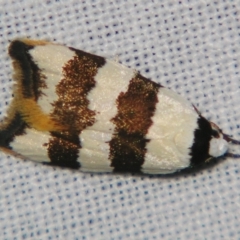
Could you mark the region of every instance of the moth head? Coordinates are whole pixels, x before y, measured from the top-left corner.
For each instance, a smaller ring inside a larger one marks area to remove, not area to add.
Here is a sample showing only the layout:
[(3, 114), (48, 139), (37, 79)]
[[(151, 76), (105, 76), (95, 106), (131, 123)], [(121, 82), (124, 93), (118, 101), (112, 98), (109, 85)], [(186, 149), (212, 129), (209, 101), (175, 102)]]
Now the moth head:
[(209, 155), (215, 158), (224, 155), (228, 150), (228, 144), (229, 140), (227, 135), (223, 134), (222, 130), (214, 123), (211, 122), (212, 133), (212, 137), (210, 141), (209, 150)]

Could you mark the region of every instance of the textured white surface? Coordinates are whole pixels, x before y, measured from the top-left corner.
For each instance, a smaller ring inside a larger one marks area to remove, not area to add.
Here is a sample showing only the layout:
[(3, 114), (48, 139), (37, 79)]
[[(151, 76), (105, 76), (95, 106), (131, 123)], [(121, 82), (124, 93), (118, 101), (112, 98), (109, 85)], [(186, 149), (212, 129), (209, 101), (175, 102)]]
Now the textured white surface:
[[(7, 54), (7, 47), (10, 40), (19, 37), (28, 37), (51, 40), (111, 58), (118, 57), (120, 62), (138, 70), (145, 76), (151, 78), (176, 91), (193, 102), (204, 115), (216, 123), (227, 133), (240, 138), (239, 86), (240, 88), (239, 71), (240, 54), (239, 33), (240, 26), (239, 19), (240, 1), (211, 0), (187, 1), (164, 0), (160, 1), (102, 1), (29, 1), (1, 0), (0, 17), (1, 40), (0, 45), (1, 52), (0, 65), (0, 109), (2, 119), (10, 102), (13, 84), (11, 75), (12, 71), (11, 62)], [(210, 170), (201, 171), (196, 174), (174, 177), (159, 177), (101, 174), (90, 174), (58, 169), (18, 160), (0, 153), (0, 239), (6, 240), (13, 239), (148, 239), (240, 239), (240, 220), (239, 213), (240, 191), (239, 160), (228, 158)], [(233, 147), (238, 152), (237, 147)]]
[(27, 134), (23, 135), (22, 135), (15, 137), (14, 141), (12, 141), (10, 145), (13, 151), (14, 151), (29, 159), (39, 162), (50, 162), (50, 160), (48, 156), (47, 145), (48, 144), (51, 137), (49, 133), (48, 132), (44, 133), (43, 132), (39, 132), (33, 129), (26, 129), (25, 133)]
[(158, 95), (158, 101), (155, 114), (152, 118), (153, 123), (148, 132), (146, 138), (151, 140), (146, 146), (147, 152), (145, 156), (145, 161), (143, 165), (143, 173), (170, 173), (175, 172), (180, 169), (183, 169), (190, 166), (190, 149), (193, 144), (194, 136), (194, 132), (198, 127), (197, 123), (198, 119), (198, 115), (190, 103), (182, 97), (174, 92), (166, 88), (161, 88)]
[(227, 152), (229, 144), (225, 139), (219, 138), (213, 138), (215, 139), (211, 139), (209, 149), (209, 155), (216, 157), (222, 156), (223, 154)]

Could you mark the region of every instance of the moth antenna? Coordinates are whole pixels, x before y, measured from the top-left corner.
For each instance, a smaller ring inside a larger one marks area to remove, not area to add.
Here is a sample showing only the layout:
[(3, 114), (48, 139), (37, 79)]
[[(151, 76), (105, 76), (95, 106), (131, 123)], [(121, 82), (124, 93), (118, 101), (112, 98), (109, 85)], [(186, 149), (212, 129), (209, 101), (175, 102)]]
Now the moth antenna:
[[(240, 145), (240, 141), (237, 140), (232, 138), (231, 136), (223, 133), (222, 132), (223, 138), (224, 139), (228, 142), (232, 144), (239, 145)], [(228, 152), (224, 155), (226, 156), (236, 158), (240, 158), (240, 154), (236, 154)]]
[(225, 154), (225, 156), (235, 158), (240, 158), (240, 154), (229, 153), (229, 152)]
[(226, 134), (222, 133), (223, 134), (223, 138), (228, 142), (232, 143), (233, 144), (240, 145), (240, 141), (237, 140), (232, 138), (231, 136)]
[(201, 113), (193, 103), (192, 105), (194, 109), (197, 113), (197, 114), (201, 116)]

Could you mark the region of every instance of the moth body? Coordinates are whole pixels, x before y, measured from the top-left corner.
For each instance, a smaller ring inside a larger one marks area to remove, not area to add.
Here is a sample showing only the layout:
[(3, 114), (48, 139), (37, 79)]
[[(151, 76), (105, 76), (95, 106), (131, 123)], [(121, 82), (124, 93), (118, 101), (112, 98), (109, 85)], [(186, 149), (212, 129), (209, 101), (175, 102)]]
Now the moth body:
[(31, 160), (47, 164), (93, 172), (140, 172), (150, 174), (162, 174), (171, 173), (207, 163), (211, 159), (224, 155), (228, 148), (228, 141), (225, 136), (216, 125), (208, 121), (186, 100), (174, 92), (144, 77), (136, 71), (110, 60), (72, 48), (43, 41), (25, 40), (14, 40), (9, 47), (9, 53), (12, 58), (15, 72), (16, 87), (14, 93), (14, 98), (4, 122), (0, 128), (0, 146), (3, 151), (14, 153)]

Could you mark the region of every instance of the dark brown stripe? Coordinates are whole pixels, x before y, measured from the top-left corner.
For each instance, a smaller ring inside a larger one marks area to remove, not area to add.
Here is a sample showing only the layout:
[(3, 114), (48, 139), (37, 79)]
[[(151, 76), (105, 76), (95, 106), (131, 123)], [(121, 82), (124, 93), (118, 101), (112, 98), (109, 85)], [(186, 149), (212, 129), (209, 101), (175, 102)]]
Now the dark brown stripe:
[(42, 93), (41, 92), (41, 88), (45, 88), (46, 86), (45, 82), (46, 76), (42, 75), (40, 70), (37, 65), (33, 60), (31, 56), (28, 52), (34, 47), (26, 44), (20, 41), (16, 40), (11, 43), (9, 47), (9, 55), (15, 60), (13, 63), (14, 68), (15, 72), (15, 77), (18, 82), (18, 87), (20, 87), (21, 92), (24, 98), (34, 98), (36, 101)]
[(207, 163), (207, 160), (212, 157), (209, 155), (209, 151), (210, 141), (213, 136), (214, 132), (212, 130), (210, 122), (200, 115), (199, 114), (198, 123), (198, 128), (195, 130), (194, 135), (194, 141), (192, 147), (190, 148), (191, 162), (190, 168), (193, 168), (202, 166)]
[(149, 140), (145, 138), (149, 128), (153, 124), (151, 119), (155, 112), (156, 104), (158, 101), (157, 94), (161, 86), (143, 77), (138, 73), (130, 82), (127, 92), (120, 94), (117, 100), (118, 113), (112, 120), (116, 127), (115, 128), (114, 136), (110, 143), (110, 158), (112, 162), (111, 166), (113, 166), (116, 172), (128, 171), (131, 172), (140, 172), (142, 164), (144, 163), (144, 158), (146, 151), (145, 145)]
[(79, 139), (79, 135), (83, 129), (94, 124), (95, 120), (95, 112), (89, 109), (88, 110), (89, 101), (87, 98), (88, 93), (94, 88), (95, 84), (94, 78), (99, 68), (105, 64), (105, 59), (100, 57), (89, 54), (78, 50), (74, 50), (77, 55), (64, 66), (63, 71), (64, 78), (60, 82), (56, 88), (56, 91), (59, 98), (53, 105), (54, 109), (51, 115), (61, 124), (67, 128), (67, 130), (60, 134), (52, 133), (52, 137), (48, 145), (48, 150), (49, 156), (53, 165), (57, 165), (74, 168), (79, 168), (81, 164), (77, 161), (78, 155), (78, 151), (81, 146)]

